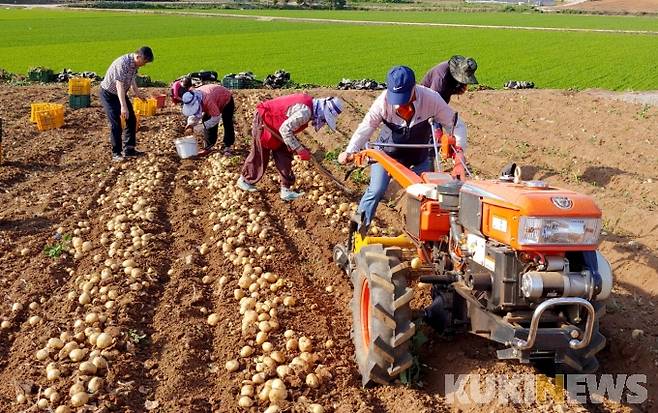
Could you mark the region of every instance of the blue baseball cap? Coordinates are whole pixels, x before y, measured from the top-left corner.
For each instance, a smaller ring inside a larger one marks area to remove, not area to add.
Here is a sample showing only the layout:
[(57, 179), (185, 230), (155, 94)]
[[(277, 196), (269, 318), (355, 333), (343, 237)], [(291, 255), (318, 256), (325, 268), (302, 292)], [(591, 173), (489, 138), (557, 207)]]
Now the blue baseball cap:
[(413, 70), (405, 66), (395, 66), (388, 71), (386, 85), (387, 83), (387, 100), (390, 105), (403, 105), (409, 102), (411, 98), (416, 82)]

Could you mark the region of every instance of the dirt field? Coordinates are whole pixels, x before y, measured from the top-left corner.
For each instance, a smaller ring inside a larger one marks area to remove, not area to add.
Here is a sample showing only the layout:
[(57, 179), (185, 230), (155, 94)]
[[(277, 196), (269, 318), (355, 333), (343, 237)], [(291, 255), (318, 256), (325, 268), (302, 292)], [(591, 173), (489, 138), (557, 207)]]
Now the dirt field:
[(595, 0), (572, 4), (559, 5), (555, 8), (565, 8), (595, 12), (622, 13), (638, 14), (636, 13), (658, 13), (658, 0)]
[[(268, 394), (283, 411), (307, 411), (318, 403), (326, 412), (549, 411), (656, 411), (658, 392), (658, 316), (655, 306), (658, 283), (658, 107), (612, 99), (592, 92), (534, 91), (487, 91), (470, 93), (453, 101), (469, 126), (469, 161), (480, 177), (492, 177), (511, 159), (523, 165), (525, 179), (540, 179), (592, 195), (604, 211), (605, 224), (601, 249), (615, 269), (615, 287), (601, 328), (609, 343), (600, 358), (602, 373), (647, 374), (649, 400), (642, 404), (559, 405), (551, 401), (540, 405), (448, 405), (443, 385), (444, 373), (534, 373), (533, 367), (495, 360), (495, 347), (474, 336), (460, 336), (448, 342), (425, 331), (430, 339), (419, 355), (423, 366), (420, 385), (362, 389), (352, 355), (349, 303), (352, 288), (348, 280), (332, 263), (331, 247), (342, 239), (346, 218), (326, 208), (356, 201), (336, 192), (329, 182), (304, 165), (297, 165), (299, 185), (308, 195), (290, 205), (280, 201), (273, 168), (253, 196), (234, 190), (234, 184), (247, 147), (254, 103), (280, 92), (252, 91), (236, 93), (237, 155), (228, 159), (217, 155), (201, 161), (179, 161), (171, 141), (182, 133), (182, 116), (172, 106), (141, 122), (138, 141), (149, 156), (118, 165), (110, 163), (106, 121), (95, 95), (91, 108), (67, 112), (65, 128), (41, 133), (29, 121), (29, 103), (37, 101), (66, 102), (65, 87), (0, 87), (0, 115), (4, 120), (4, 161), (0, 169), (0, 399), (0, 412), (48, 411), (71, 401), (70, 391), (85, 393), (76, 383), (97, 388), (80, 412), (205, 412), (264, 411), (270, 402), (239, 408), (241, 387), (259, 382), (258, 371), (272, 373), (272, 361), (281, 358), (294, 366), (286, 375), (286, 390)], [(317, 95), (338, 94), (348, 103), (337, 133), (304, 134), (302, 138), (321, 158), (325, 151), (342, 148), (374, 98), (375, 93), (321, 91)], [(73, 250), (53, 259), (43, 254), (45, 244), (54, 245), (56, 231), (77, 237)], [(382, 204), (379, 211), (382, 227), (397, 228), (396, 211)], [(300, 354), (287, 339), (292, 336), (303, 347), (302, 335), (310, 339), (313, 349)], [(277, 353), (265, 358), (259, 344), (265, 339)], [(309, 371), (316, 371), (320, 384), (303, 382)], [(253, 354), (241, 358), (240, 350), (247, 345), (257, 348)], [(238, 360), (238, 371), (227, 372), (228, 360)], [(262, 273), (256, 284), (241, 275)], [(65, 342), (80, 343), (74, 358), (74, 348), (60, 346)], [(339, 176), (339, 167), (324, 161)], [(260, 300), (239, 299), (245, 293)], [(74, 398), (84, 405), (84, 395)]]

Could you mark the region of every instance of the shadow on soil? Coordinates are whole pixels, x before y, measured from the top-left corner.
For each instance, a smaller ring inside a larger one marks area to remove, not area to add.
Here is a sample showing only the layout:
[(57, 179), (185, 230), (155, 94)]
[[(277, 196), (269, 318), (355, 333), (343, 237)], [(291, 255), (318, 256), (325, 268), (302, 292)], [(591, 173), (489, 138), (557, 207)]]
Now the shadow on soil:
[(41, 217), (32, 217), (34, 218), (29, 218), (17, 220), (4, 220), (0, 219), (0, 231), (20, 232), (24, 235), (32, 235), (40, 232), (54, 224), (51, 220)]

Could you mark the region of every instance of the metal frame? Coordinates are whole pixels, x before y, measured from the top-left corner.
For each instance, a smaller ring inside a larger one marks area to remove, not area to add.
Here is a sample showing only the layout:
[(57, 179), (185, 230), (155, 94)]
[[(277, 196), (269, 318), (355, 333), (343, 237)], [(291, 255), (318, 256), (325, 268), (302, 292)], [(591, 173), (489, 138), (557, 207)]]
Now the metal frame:
[(595, 311), (591, 303), (583, 298), (574, 297), (550, 298), (538, 305), (534, 311), (528, 332), (528, 336), (527, 340), (516, 338), (511, 342), (512, 346), (519, 350), (526, 350), (530, 349), (534, 346), (537, 335), (540, 320), (543, 313), (551, 307), (561, 305), (577, 305), (586, 309), (588, 313), (588, 317), (585, 329), (584, 336), (582, 340), (573, 339), (568, 342), (571, 349), (576, 350), (582, 349), (590, 343), (596, 317)]
[[(566, 353), (587, 347), (592, 340), (594, 325), (597, 319), (593, 305), (581, 298), (572, 297), (551, 299), (545, 301), (546, 304), (535, 309), (532, 318), (536, 320), (533, 328), (526, 328), (508, 321), (503, 317), (487, 309), (471, 294), (471, 290), (460, 281), (451, 283), (455, 293), (465, 299), (468, 305), (468, 311), (469, 325), (467, 330), (471, 333), (502, 344), (508, 347), (497, 351), (497, 358), (502, 359), (517, 359), (523, 363), (527, 363), (531, 359), (540, 353), (553, 354), (557, 363), (561, 363)], [(583, 302), (589, 313), (586, 330), (583, 340), (575, 340), (571, 334), (576, 328), (575, 326), (538, 328), (538, 324), (547, 309), (557, 305), (576, 305), (581, 306)], [(521, 339), (517, 336), (528, 336), (527, 340)], [(530, 338), (534, 336), (529, 344)]]

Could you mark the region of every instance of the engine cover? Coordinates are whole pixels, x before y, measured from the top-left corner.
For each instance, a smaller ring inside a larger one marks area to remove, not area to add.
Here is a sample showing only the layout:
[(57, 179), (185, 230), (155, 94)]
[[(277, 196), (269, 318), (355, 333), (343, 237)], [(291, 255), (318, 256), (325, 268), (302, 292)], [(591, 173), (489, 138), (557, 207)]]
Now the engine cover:
[(469, 181), (461, 187), (460, 212), (459, 221), (472, 232), (481, 234), (506, 245), (517, 251), (567, 251), (596, 250), (596, 245), (563, 245), (559, 246), (523, 245), (519, 243), (519, 226), (522, 217), (581, 218), (601, 219), (601, 211), (591, 197), (572, 191), (538, 184), (534, 181), (518, 183), (498, 181)]

